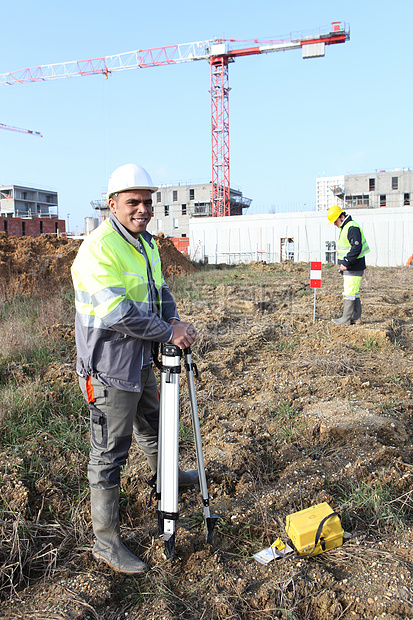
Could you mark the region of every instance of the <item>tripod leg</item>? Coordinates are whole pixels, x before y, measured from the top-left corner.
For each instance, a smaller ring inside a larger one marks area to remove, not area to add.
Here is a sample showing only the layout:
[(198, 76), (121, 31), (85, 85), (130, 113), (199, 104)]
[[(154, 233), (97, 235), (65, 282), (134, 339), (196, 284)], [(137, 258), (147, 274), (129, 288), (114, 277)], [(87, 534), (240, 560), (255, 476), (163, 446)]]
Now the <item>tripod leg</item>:
[(191, 407), (191, 412), (198, 469), (201, 494), (204, 510), (204, 514), (206, 529), (206, 542), (212, 543), (213, 530), (219, 517), (216, 515), (211, 515), (209, 507), (209, 498), (206, 477), (203, 453), (201, 436), (194, 381), (194, 369), (197, 373), (196, 366), (192, 361), (191, 352), (190, 348), (186, 348), (184, 352), (186, 373)]
[(158, 525), (165, 544), (165, 554), (169, 559), (173, 558), (175, 549), (175, 525), (178, 518), (178, 478), (179, 474), (178, 465), (179, 431), (179, 380), (181, 351), (178, 347), (168, 344), (163, 344), (161, 348), (162, 355), (160, 401), (160, 420), (157, 483), (158, 511)]

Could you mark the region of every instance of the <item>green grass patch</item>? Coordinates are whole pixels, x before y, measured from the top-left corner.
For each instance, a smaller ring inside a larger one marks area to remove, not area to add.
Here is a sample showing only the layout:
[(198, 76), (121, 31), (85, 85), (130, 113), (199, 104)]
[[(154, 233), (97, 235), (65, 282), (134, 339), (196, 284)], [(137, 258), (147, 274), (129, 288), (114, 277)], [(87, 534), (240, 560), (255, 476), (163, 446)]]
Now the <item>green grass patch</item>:
[(194, 437), (192, 425), (191, 423), (181, 420), (179, 422), (179, 437), (181, 444), (188, 445), (194, 445)]
[(286, 353), (291, 352), (295, 349), (299, 342), (295, 339), (280, 339), (276, 344), (277, 348), (280, 352), (284, 352)]
[(413, 507), (410, 500), (410, 507), (402, 498), (397, 496), (395, 488), (379, 480), (371, 483), (361, 481), (351, 482), (347, 487), (340, 487), (342, 507), (342, 519), (344, 528), (350, 530), (368, 527), (373, 527), (379, 530), (396, 530), (404, 529), (408, 521), (411, 520)]
[(271, 411), (270, 415), (278, 422), (278, 424), (274, 432), (274, 438), (279, 441), (284, 441), (288, 443), (293, 443), (302, 432), (302, 423), (299, 414), (298, 407), (289, 401), (281, 401), (275, 409)]
[(46, 434), (49, 441), (55, 443), (60, 449), (84, 453), (88, 452), (87, 425), (86, 420), (87, 412), (80, 390), (68, 385), (52, 391), (38, 378), (19, 385), (9, 383), (0, 389), (0, 410), (8, 412), (2, 421), (2, 430), (0, 438), (0, 445), (4, 447), (9, 446), (16, 446), (28, 440), (32, 441)]
[(370, 336), (369, 336), (363, 339), (363, 341), (362, 350), (366, 352), (370, 352), (374, 353), (377, 352), (381, 345), (381, 342), (378, 342), (374, 337)]
[(384, 401), (384, 402), (380, 404), (380, 409), (382, 414), (396, 416), (400, 416), (402, 413), (402, 406), (398, 400), (391, 400), (389, 401)]

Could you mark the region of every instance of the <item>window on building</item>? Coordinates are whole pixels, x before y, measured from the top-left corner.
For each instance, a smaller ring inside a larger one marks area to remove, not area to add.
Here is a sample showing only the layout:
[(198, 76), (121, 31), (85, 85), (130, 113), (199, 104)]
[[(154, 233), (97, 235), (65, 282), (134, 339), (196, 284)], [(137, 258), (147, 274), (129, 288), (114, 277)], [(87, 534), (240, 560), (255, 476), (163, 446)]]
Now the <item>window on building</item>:
[(280, 262), (287, 260), (288, 261), (294, 261), (294, 238), (280, 238)]
[(162, 219), (157, 219), (157, 231), (161, 231), (163, 226), (162, 221)]
[(169, 216), (169, 207), (170, 206), (166, 205), (164, 207), (164, 215), (165, 217)]
[(380, 195), (380, 207), (385, 207), (386, 205), (386, 195)]
[(161, 202), (161, 192), (157, 192), (156, 197), (156, 202), (159, 203)]
[(194, 214), (196, 215), (200, 214), (201, 215), (211, 215), (212, 212), (211, 203), (207, 203), (202, 202), (198, 203), (195, 203)]
[(182, 233), (181, 236), (182, 237), (184, 238), (188, 236), (184, 233)]
[(186, 204), (182, 204), (181, 209), (181, 214), (183, 215), (187, 215), (187, 206)]
[(42, 236), (43, 232), (43, 221), (40, 221), (40, 233)]
[(57, 227), (59, 226), (58, 222), (55, 222), (55, 233), (57, 233), (59, 228)]
[(189, 198), (190, 200), (194, 200), (195, 198), (195, 191), (194, 189), (190, 189), (189, 192)]
[(356, 208), (369, 207), (369, 196), (368, 194), (364, 195), (350, 195), (345, 197), (345, 200), (346, 208)]
[(6, 219), (4, 219), (4, 232), (8, 233), (8, 223)]
[(404, 206), (410, 206), (410, 194), (408, 193), (404, 193)]
[(375, 191), (375, 178), (370, 178), (369, 181), (369, 191)]
[(331, 263), (335, 264), (336, 262), (336, 245), (335, 241), (326, 241), (325, 244), (326, 248), (325, 257), (326, 263)]
[(25, 236), (26, 234), (26, 230), (25, 223), (23, 220), (21, 224), (22, 236)]
[(173, 190), (173, 202), (176, 202), (178, 199), (178, 192), (177, 190)]
[(179, 222), (178, 218), (174, 218), (173, 223), (174, 229), (177, 229), (179, 226)]
[(397, 190), (398, 188), (398, 177), (392, 177), (392, 190)]

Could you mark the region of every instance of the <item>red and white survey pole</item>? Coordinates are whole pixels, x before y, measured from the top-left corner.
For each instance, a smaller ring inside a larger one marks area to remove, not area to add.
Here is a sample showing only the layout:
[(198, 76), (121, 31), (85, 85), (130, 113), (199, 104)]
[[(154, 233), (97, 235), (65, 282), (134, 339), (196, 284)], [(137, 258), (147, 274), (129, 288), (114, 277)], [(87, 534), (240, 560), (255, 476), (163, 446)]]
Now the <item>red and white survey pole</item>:
[(322, 265), (321, 261), (310, 261), (310, 288), (314, 288), (314, 298), (313, 319), (313, 323), (315, 323), (316, 296), (316, 292), (318, 288), (321, 288), (321, 283)]

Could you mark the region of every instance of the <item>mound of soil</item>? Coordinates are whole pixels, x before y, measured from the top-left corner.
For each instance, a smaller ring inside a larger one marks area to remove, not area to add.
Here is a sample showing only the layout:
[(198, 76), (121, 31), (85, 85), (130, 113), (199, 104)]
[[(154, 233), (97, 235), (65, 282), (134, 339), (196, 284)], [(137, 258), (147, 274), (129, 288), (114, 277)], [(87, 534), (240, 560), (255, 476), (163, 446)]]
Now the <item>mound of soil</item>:
[[(49, 234), (36, 237), (21, 237), (9, 236), (5, 232), (0, 232), (0, 282), (4, 290), (10, 288), (15, 292), (27, 293), (37, 290), (71, 283), (70, 268), (83, 239), (64, 238)], [(197, 270), (189, 260), (179, 252), (172, 242), (161, 233), (155, 239), (160, 253), (164, 277), (189, 274)]]
[(160, 254), (163, 273), (165, 277), (168, 277), (180, 275), (187, 275), (198, 270), (181, 252), (179, 252), (171, 240), (165, 237), (163, 233), (160, 233), (154, 237)]
[(57, 285), (70, 283), (70, 268), (81, 242), (80, 240), (62, 238), (49, 234), (36, 237), (21, 237), (9, 236), (3, 231), (0, 235), (0, 281), (4, 289), (11, 288), (14, 292), (29, 293), (38, 288), (46, 288), (52, 284)]

